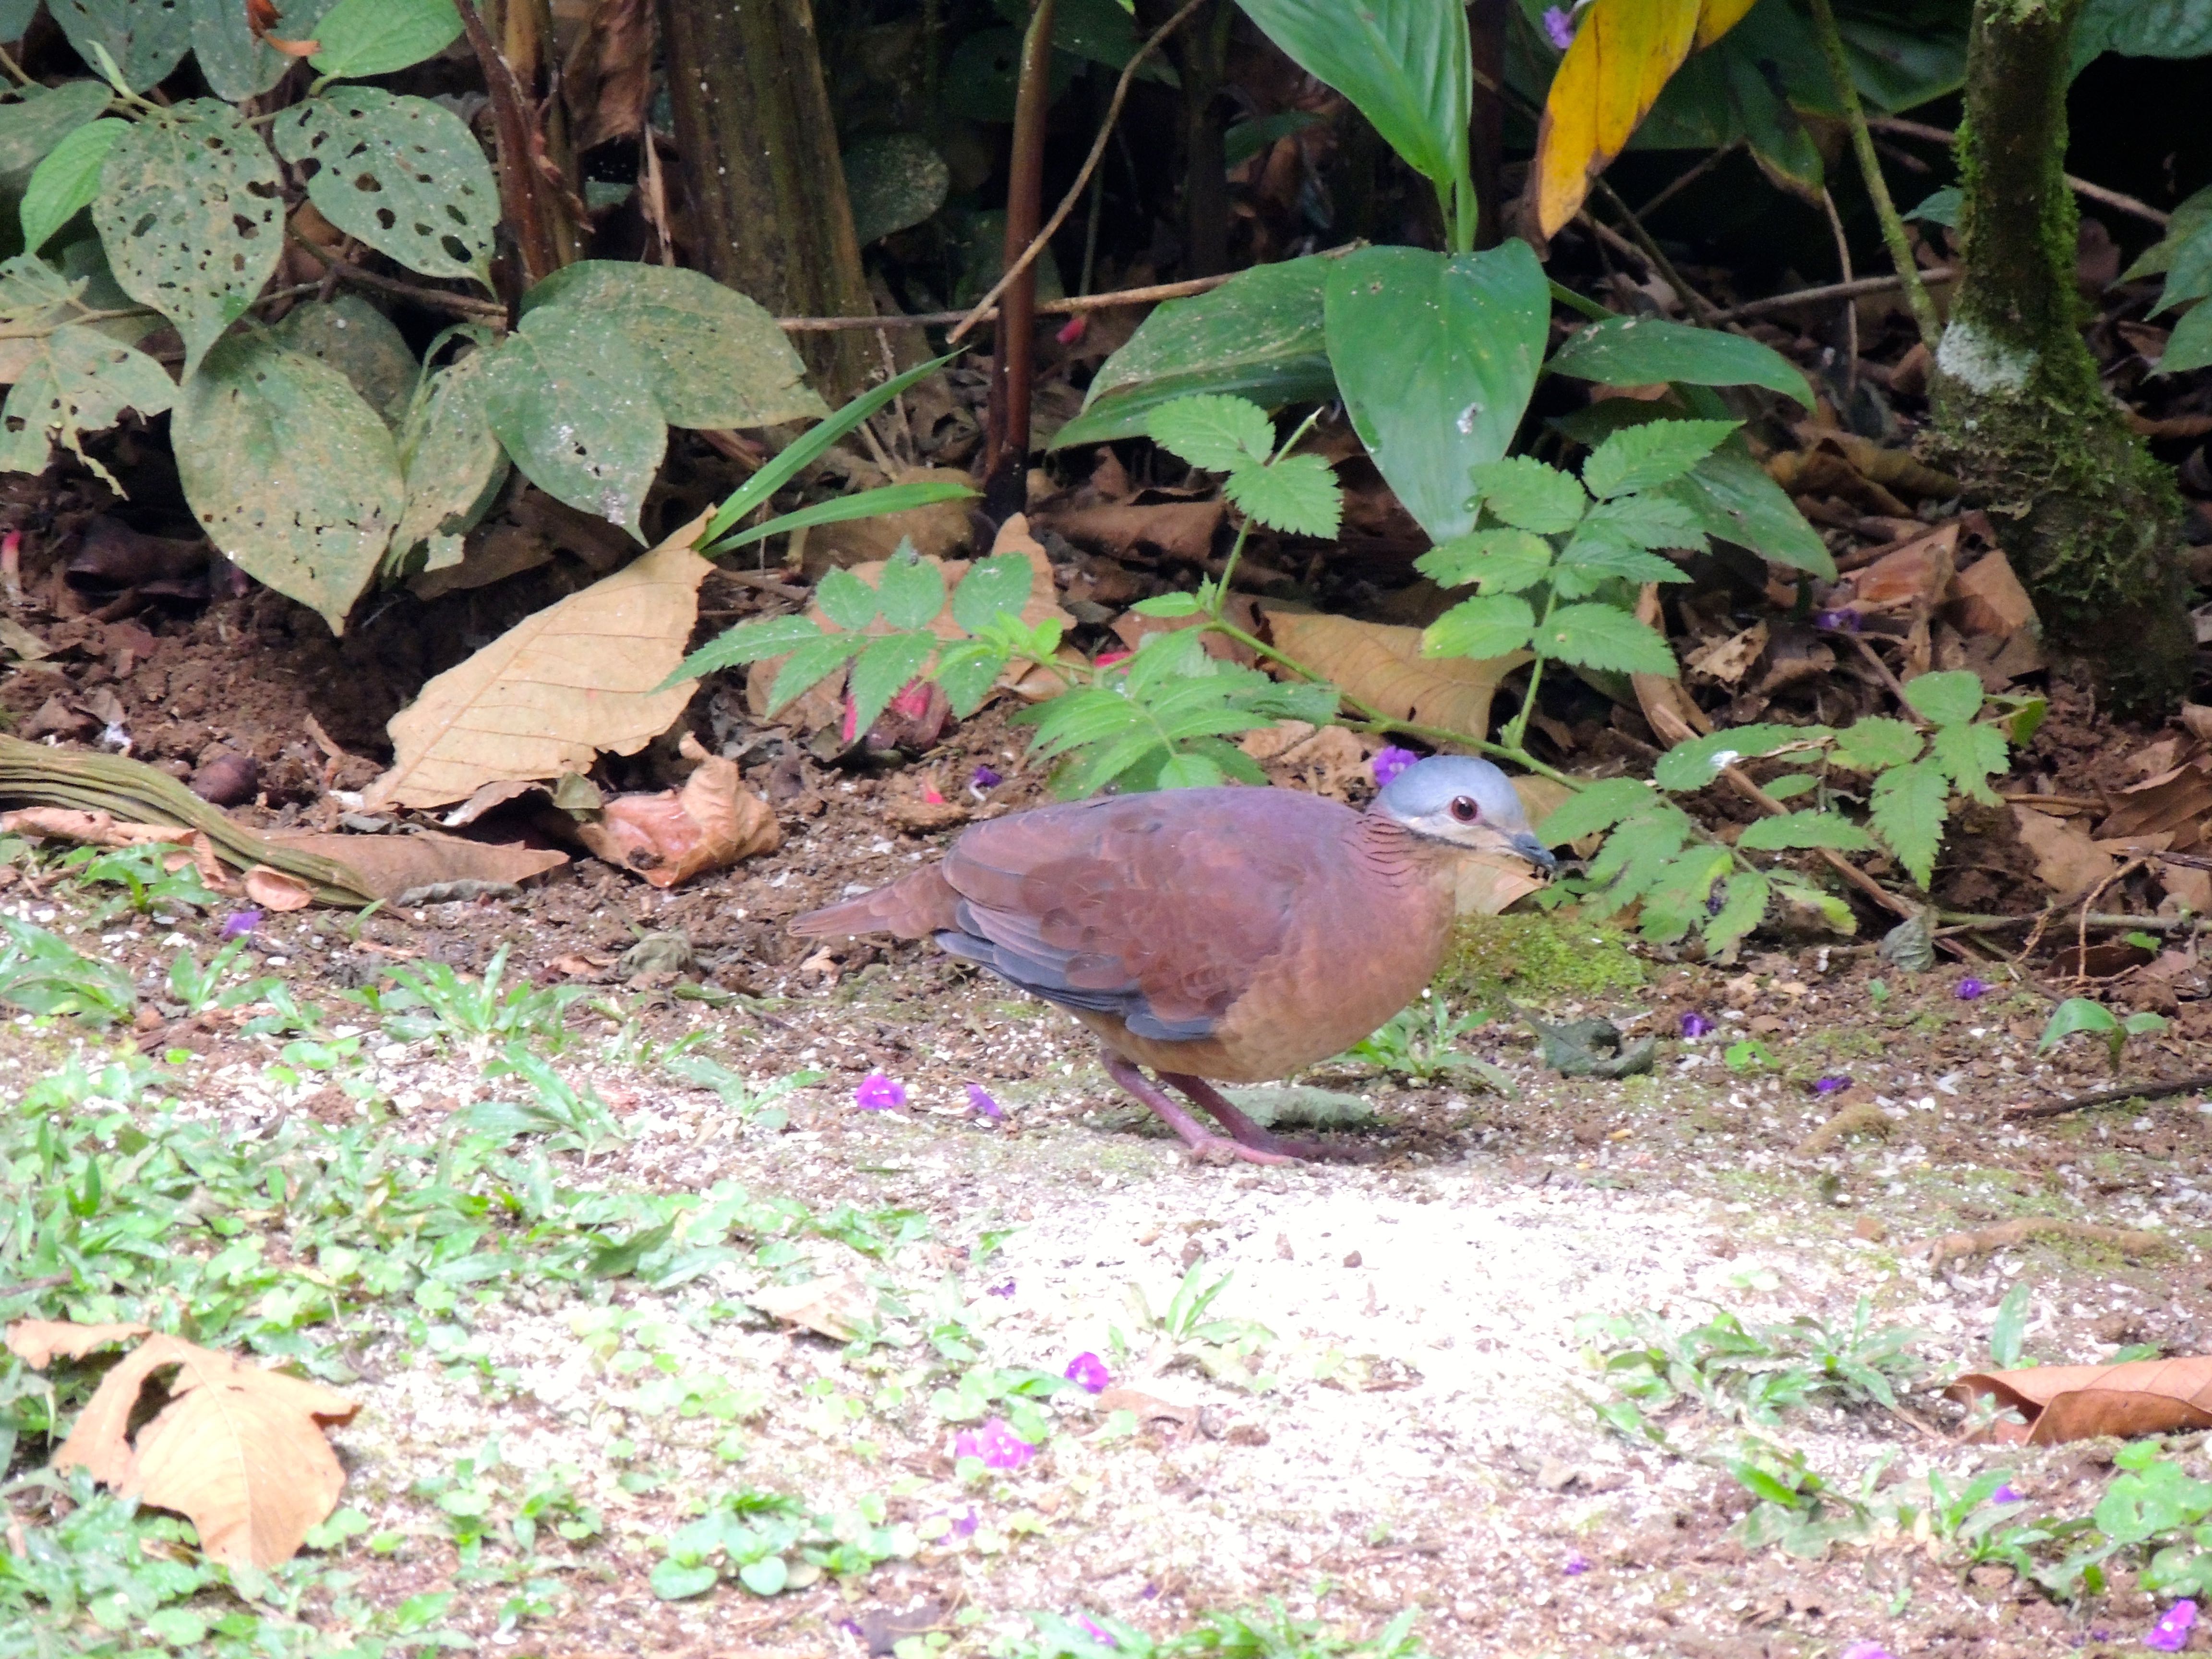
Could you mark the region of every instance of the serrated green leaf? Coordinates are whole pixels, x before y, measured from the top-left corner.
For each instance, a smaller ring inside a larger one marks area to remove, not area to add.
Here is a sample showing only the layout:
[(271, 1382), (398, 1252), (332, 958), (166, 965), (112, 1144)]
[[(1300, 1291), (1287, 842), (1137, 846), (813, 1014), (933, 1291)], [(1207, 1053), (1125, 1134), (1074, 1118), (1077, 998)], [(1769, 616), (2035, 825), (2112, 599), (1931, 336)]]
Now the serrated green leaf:
[(1838, 896), (1815, 886), (1786, 871), (1777, 870), (1771, 878), (1775, 891), (1795, 903), (1819, 911), (1828, 928), (1844, 935), (1855, 935), (1857, 930), (1857, 920), (1849, 903)]
[(1797, 743), (1825, 738), (1828, 729), (1763, 723), (1726, 729), (1680, 742), (1662, 755), (1654, 769), (1654, 780), (1662, 789), (1683, 793), (1711, 785), (1726, 766), (1747, 759), (1762, 758)]
[(112, 427), (126, 408), (149, 417), (171, 407), (177, 390), (158, 362), (129, 345), (99, 334), (88, 327), (71, 325), (24, 343), (30, 353), (26, 368), (9, 392), (0, 415), (0, 471), (42, 473), (47, 466), (52, 442), (60, 442), (100, 477), (114, 483), (106, 470), (81, 447), (80, 434)]
[(1924, 743), (1919, 732), (1905, 721), (1885, 716), (1869, 716), (1837, 732), (1830, 757), (1834, 763), (1856, 772), (1873, 772), (1911, 762), (1920, 755)]
[(970, 635), (981, 633), (995, 617), (1018, 617), (1030, 601), (1036, 572), (1027, 558), (1017, 553), (994, 555), (975, 563), (954, 591), (951, 604), (953, 621)]
[(276, 268), (283, 241), (282, 178), (276, 161), (260, 134), (228, 105), (204, 99), (183, 101), (139, 120), (118, 138), (103, 165), (92, 215), (116, 280), (132, 298), (159, 311), (175, 325), (185, 345), (184, 379), (189, 382), (212, 343), (249, 307)]
[(944, 690), (954, 716), (964, 719), (979, 708), (1006, 667), (1009, 659), (1004, 652), (972, 640), (943, 648), (930, 677)]
[(1561, 533), (1576, 526), (1589, 503), (1584, 488), (1572, 477), (1526, 456), (1512, 456), (1471, 468), (1475, 501), (1492, 516), (1516, 528), (1541, 534)]
[(871, 587), (848, 569), (839, 568), (826, 572), (817, 585), (814, 599), (827, 617), (842, 629), (854, 633), (866, 629), (880, 614), (881, 599), (878, 590)]
[(1702, 930), (1708, 953), (1717, 953), (1739, 942), (1758, 927), (1765, 915), (1773, 890), (1769, 878), (1762, 872), (1738, 871), (1727, 878), (1723, 906), (1704, 922)]
[(1536, 619), (1528, 601), (1512, 594), (1494, 594), (1465, 600), (1427, 628), (1422, 638), (1423, 656), (1463, 656), (1480, 660), (1504, 656), (1527, 645)]
[(1650, 550), (1704, 550), (1706, 538), (1695, 514), (1683, 502), (1666, 495), (1641, 493), (1594, 504), (1579, 526), (1577, 535), (1607, 539), (1623, 545)]
[(1972, 720), (1979, 712), (1986, 695), (1979, 678), (1971, 671), (1957, 670), (1923, 674), (1904, 684), (1904, 699), (1921, 717), (1939, 726), (1960, 725)]
[(501, 213), (496, 181), (479, 143), (458, 115), (426, 99), (395, 94), (377, 88), (341, 86), (296, 105), (279, 115), (271, 133), (278, 153), (299, 169), (312, 204), (335, 227), (423, 275), (476, 280), (489, 287), (489, 262)]
[(1668, 381), (1702, 386), (1759, 385), (1793, 398), (1808, 410), (1814, 406), (1811, 389), (1802, 372), (1771, 348), (1742, 336), (1650, 318), (1616, 318), (1581, 329), (1559, 348), (1547, 368), (1552, 372), (1619, 386)]
[(354, 79), (386, 74), (410, 66), (440, 53), (462, 33), (462, 23), (452, 0), (341, 0), (318, 24), (313, 37), (320, 48), (308, 62), (325, 76)]
[(796, 647), (787, 656), (770, 689), (769, 712), (770, 716), (842, 667), (870, 643), (867, 636), (855, 634), (817, 635), (816, 638)]
[(1686, 476), (1736, 429), (1740, 422), (1724, 420), (1658, 420), (1619, 431), (1599, 445), (1584, 464), (1582, 481), (1594, 496), (1605, 500), (1666, 485)]
[(1680, 672), (1671, 648), (1658, 631), (1640, 622), (1626, 611), (1607, 604), (1585, 603), (1558, 606), (1532, 637), (1532, 647), (1540, 654), (1590, 669), (1677, 677)]
[(1660, 944), (1673, 944), (1712, 917), (1710, 903), (1715, 885), (1733, 863), (1725, 848), (1692, 846), (1657, 869), (1643, 889), (1639, 933), (1647, 939)]
[(926, 633), (896, 633), (872, 640), (854, 661), (848, 685), (854, 708), (854, 729), (857, 733), (866, 734), (889, 704), (918, 674), (937, 645), (933, 635)]
[(945, 608), (945, 592), (942, 567), (936, 560), (922, 560), (915, 554), (910, 541), (903, 541), (886, 565), (878, 585), (882, 617), (892, 629), (908, 632), (927, 628)]
[(1966, 724), (1939, 726), (1932, 739), (1931, 760), (1948, 775), (1959, 789), (1984, 805), (2001, 805), (2001, 798), (1988, 787), (1987, 778), (2008, 770), (2010, 758), (2002, 731), (1989, 725)]
[(23, 192), (19, 216), (26, 252), (34, 253), (77, 212), (89, 204), (98, 191), (102, 167), (109, 152), (131, 124), (111, 117), (89, 121), (67, 135), (37, 164)]
[(1601, 898), (1607, 913), (1645, 895), (1668, 865), (1680, 856), (1691, 832), (1689, 821), (1678, 810), (1656, 811), (1626, 822), (1614, 830), (1587, 868), (1591, 881), (1609, 884)]
[(1196, 615), (1203, 609), (1195, 595), (1184, 592), (1174, 592), (1156, 596), (1133, 605), (1131, 609), (1139, 615), (1170, 619)]
[(1871, 825), (1920, 887), (1927, 887), (1946, 822), (1950, 782), (1944, 772), (1931, 762), (1923, 761), (1891, 768), (1876, 777), (1869, 797)]
[(1231, 471), (1224, 486), (1227, 498), (1254, 520), (1279, 533), (1334, 539), (1340, 522), (1341, 496), (1331, 466), (1321, 455), (1294, 453), (1264, 466), (1247, 465)]
[(1793, 774), (1765, 781), (1761, 787), (1770, 799), (1778, 801), (1790, 799), (1818, 787), (1819, 779), (1811, 774)]
[(1554, 589), (1562, 599), (1579, 599), (1593, 593), (1607, 580), (1618, 580), (1633, 584), (1686, 582), (1692, 580), (1687, 572), (1658, 555), (1624, 544), (1607, 535), (1577, 533), (1561, 554), (1553, 574)]
[(62, 140), (101, 115), (112, 98), (112, 90), (99, 79), (68, 81), (51, 90), (34, 83), (19, 89), (16, 100), (0, 105), (0, 174), (21, 173), (34, 168)]
[(514, 463), (533, 483), (563, 502), (621, 525), (641, 541), (641, 505), (665, 453), (666, 427), (653, 392), (647, 367), (622, 331), (590, 315), (562, 307), (532, 312), (493, 354), (486, 369), (486, 409), (493, 430)]
[(654, 689), (657, 693), (720, 669), (782, 656), (826, 637), (819, 626), (805, 617), (790, 616), (743, 622), (688, 655), (669, 678)]
[(1846, 851), (1870, 851), (1875, 843), (1863, 828), (1834, 812), (1807, 811), (1760, 819), (1744, 828), (1736, 843), (1739, 849), (1771, 851), (1824, 848)]
[(1223, 770), (1213, 760), (1197, 753), (1182, 753), (1172, 757), (1162, 768), (1158, 775), (1158, 787), (1164, 789), (1204, 787), (1218, 786), (1226, 781)]
[(1146, 425), (1152, 440), (1189, 465), (1207, 471), (1224, 473), (1267, 460), (1276, 443), (1273, 425), (1265, 410), (1244, 398), (1218, 394), (1180, 398), (1152, 410)]
[(1559, 846), (1611, 828), (1624, 820), (1656, 807), (1662, 803), (1652, 789), (1638, 780), (1623, 777), (1602, 780), (1572, 794), (1534, 829), (1546, 845)]
[(1459, 537), (1417, 557), (1416, 568), (1444, 587), (1474, 584), (1485, 593), (1522, 592), (1541, 580), (1550, 568), (1553, 555), (1550, 543), (1529, 532), (1510, 527), (1494, 527)]

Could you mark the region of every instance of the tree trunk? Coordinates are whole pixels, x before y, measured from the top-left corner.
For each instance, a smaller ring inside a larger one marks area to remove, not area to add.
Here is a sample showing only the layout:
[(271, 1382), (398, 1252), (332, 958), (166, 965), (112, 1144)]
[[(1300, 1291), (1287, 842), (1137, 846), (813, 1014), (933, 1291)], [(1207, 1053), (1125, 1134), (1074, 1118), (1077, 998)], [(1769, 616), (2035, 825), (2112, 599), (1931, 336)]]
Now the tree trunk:
[[(874, 313), (856, 239), (809, 0), (661, 0), (677, 136), (700, 261), (713, 277), (781, 315), (862, 315)], [(865, 386), (878, 356), (875, 337), (864, 330), (799, 336), (799, 349), (831, 404), (845, 401)]]
[(2088, 678), (2119, 705), (2146, 709), (2172, 703), (2185, 689), (2193, 647), (2180, 556), (2181, 505), (2168, 472), (2129, 431), (2122, 410), (2106, 394), (2082, 336), (2075, 280), (2077, 210), (2063, 176), (2070, 36), (2083, 0), (1975, 0), (1960, 139), (1962, 276), (1938, 350), (1932, 389), (1939, 457), (1965, 480), (1972, 501), (1987, 509), (2001, 542), (2037, 605), (2052, 657)]

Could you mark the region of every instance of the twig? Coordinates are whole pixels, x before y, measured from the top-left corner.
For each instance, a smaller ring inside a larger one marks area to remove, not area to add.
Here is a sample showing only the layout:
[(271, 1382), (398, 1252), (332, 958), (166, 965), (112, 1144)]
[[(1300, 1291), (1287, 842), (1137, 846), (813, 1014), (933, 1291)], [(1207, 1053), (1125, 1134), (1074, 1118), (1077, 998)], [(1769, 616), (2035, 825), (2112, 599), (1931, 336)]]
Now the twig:
[(953, 328), (947, 340), (955, 343), (975, 325), (985, 320), (1000, 296), (1038, 257), (1073, 210), (1103, 155), (1129, 88), (1141, 65), (1206, 0), (1186, 0), (1186, 3), (1151, 36), (1125, 65), (1100, 128), (1084, 165), (1049, 221), (1040, 229), (1017, 260), (1009, 265), (996, 283)]
[(1906, 696), (1904, 686), (1892, 669), (1879, 656), (1863, 635), (1853, 634), (1850, 637), (1854, 645), (1898, 699), (1906, 720), (1922, 730), (1925, 728)]
[(2004, 1108), (2006, 1118), (2039, 1118), (2137, 1101), (2147, 1102), (2212, 1090), (2212, 1073), (2202, 1073), (2175, 1079), (2112, 1088), (2057, 1100)]
[(514, 229), (526, 282), (532, 284), (551, 275), (560, 265), (557, 246), (542, 203), (537, 159), (543, 144), (532, 112), (532, 103), (515, 72), (485, 27), (474, 0), (453, 0), (469, 42), (485, 78), (493, 109), (498, 141), (498, 181), (503, 211)]
[(2017, 1247), (2038, 1237), (2052, 1236), (2106, 1245), (2126, 1254), (2142, 1254), (2172, 1246), (2172, 1241), (2161, 1234), (2053, 1217), (2025, 1217), (1974, 1231), (1946, 1234), (1929, 1242), (1919, 1252), (1928, 1255), (1931, 1270), (1940, 1270), (1947, 1261)]
[(1638, 253), (1681, 298), (1685, 306), (1706, 326), (1713, 326), (1718, 314), (1716, 307), (1683, 277), (1632, 210), (1601, 174), (1592, 179), (1592, 187), (1624, 221)]
[(501, 304), (445, 290), (428, 289), (383, 276), (341, 259), (295, 233), (288, 233), (294, 243), (346, 281), (466, 318), (506, 323), (507, 313)]
[[(1862, 891), (1867, 896), (1900, 918), (1909, 920), (1917, 914), (1917, 907), (1886, 888), (1832, 848), (1814, 848), (1835, 872)], [(1723, 769), (1722, 776), (1741, 794), (1771, 816), (1786, 816), (1791, 809), (1763, 791), (1740, 767), (1731, 765)]]
[(4, 68), (7, 74), (21, 86), (27, 87), (33, 83), (32, 79), (14, 58), (0, 46), (0, 68)]
[[(1244, 273), (1235, 272), (1039, 303), (1035, 308), (1037, 315), (1069, 315), (1100, 310), (1151, 304), (1211, 291)], [(787, 332), (813, 332), (899, 327), (939, 327), (963, 321), (975, 313), (966, 311), (947, 311), (903, 315), (869, 316), (798, 317), (778, 319), (779, 325)], [(995, 307), (978, 321), (992, 321), (997, 314)], [(1320, 255), (1325, 257), (1352, 251), (1350, 246)]]
[(1737, 139), (1710, 153), (1702, 160), (1679, 176), (1635, 211), (1638, 218), (1647, 220), (1661, 207), (1741, 148), (1744, 141)]
[(73, 1273), (60, 1273), (35, 1279), (21, 1281), (0, 1287), (0, 1299), (40, 1291), (63, 1287), (73, 1283), (76, 1276)]
[[(1860, 344), (1857, 308), (1855, 302), (1844, 306), (1846, 329), (1846, 354), (1845, 399), (1847, 405), (1854, 400), (1857, 386)], [(1847, 235), (1832, 192), (1823, 186), (1821, 198), (1836, 245), (1843, 283), (1848, 285), (1855, 276)]]
[[(1736, 321), (1829, 301), (1898, 289), (1904, 284), (1896, 275), (1863, 276), (1846, 283), (1826, 284), (1738, 304), (1717, 313), (1717, 321)], [(1958, 274), (1953, 267), (1934, 267), (1917, 273), (1925, 283), (1948, 282)]]
[[(2171, 215), (2124, 193), (2066, 174), (2063, 181), (2075, 193), (2165, 228), (2171, 224)], [(1869, 118), (1869, 125), (1875, 130), (1949, 145), (1957, 143), (1956, 133), (1923, 123), (1894, 117), (1879, 116)]]

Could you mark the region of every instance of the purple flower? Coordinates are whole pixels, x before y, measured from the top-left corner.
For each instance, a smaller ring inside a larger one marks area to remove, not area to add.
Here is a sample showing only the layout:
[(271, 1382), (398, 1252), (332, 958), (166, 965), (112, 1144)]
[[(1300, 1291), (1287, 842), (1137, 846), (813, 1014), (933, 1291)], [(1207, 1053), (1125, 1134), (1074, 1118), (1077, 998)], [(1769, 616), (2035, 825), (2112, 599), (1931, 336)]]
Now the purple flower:
[(1372, 774), (1378, 787), (1385, 787), (1421, 757), (1415, 752), (1398, 746), (1386, 746), (1376, 753), (1371, 762)]
[(1679, 1022), (1681, 1036), (1688, 1040), (1701, 1037), (1711, 1033), (1715, 1028), (1714, 1021), (1700, 1012), (1692, 1011), (1681, 1013)]
[(1558, 50), (1565, 52), (1571, 46), (1576, 34), (1572, 10), (1563, 7), (1554, 6), (1547, 9), (1542, 16), (1542, 26), (1548, 39)]
[(975, 768), (970, 779), (970, 787), (978, 791), (985, 791), (995, 787), (1003, 781), (1002, 775), (988, 764), (979, 764)]
[(220, 939), (226, 942), (252, 934), (260, 927), (264, 920), (264, 913), (258, 909), (246, 909), (229, 915), (222, 924), (219, 936)]
[(1960, 981), (1954, 988), (1954, 995), (1958, 1000), (1976, 1000), (1986, 994), (1990, 988), (1985, 981), (1977, 977), (1969, 976)]
[(1008, 1279), (1003, 1285), (988, 1287), (986, 1293), (995, 1297), (1010, 1297), (1013, 1296), (1017, 1287), (1015, 1279)]
[(993, 1097), (981, 1085), (971, 1081), (964, 1085), (971, 1108), (984, 1118), (996, 1121), (1004, 1118), (1004, 1112)]
[(1834, 1093), (1851, 1086), (1851, 1080), (1848, 1076), (1829, 1075), (1816, 1079), (1813, 1085), (1816, 1093), (1826, 1095)]
[(2024, 1502), (2026, 1497), (2008, 1484), (2002, 1484), (1991, 1493), (1988, 1501), (1992, 1504), (2005, 1505)]
[(980, 1524), (980, 1519), (975, 1510), (971, 1507), (952, 1522), (952, 1530), (957, 1535), (963, 1538), (973, 1536)]
[(902, 1109), (908, 1103), (907, 1091), (902, 1084), (880, 1072), (874, 1072), (866, 1077), (854, 1091), (854, 1105), (860, 1109), (874, 1111)]
[(1569, 1554), (1560, 1571), (1566, 1576), (1578, 1576), (1589, 1571), (1590, 1564), (1579, 1552)]
[(962, 1431), (955, 1436), (953, 1449), (955, 1458), (979, 1457), (988, 1468), (1001, 1469), (1018, 1468), (1035, 1456), (1038, 1448), (1019, 1438), (1003, 1419), (993, 1418), (980, 1430)]
[(1853, 1641), (1843, 1651), (1838, 1659), (1893, 1659), (1888, 1650), (1874, 1641)]
[(1118, 1643), (1113, 1635), (1085, 1615), (1077, 1613), (1072, 1621), (1094, 1640), (1109, 1647), (1118, 1647)]
[(1076, 1382), (1088, 1393), (1094, 1395), (1103, 1392), (1111, 1382), (1111, 1376), (1104, 1363), (1095, 1352), (1084, 1352), (1070, 1362), (1063, 1373), (1066, 1377)]
[(2186, 1645), (2189, 1632), (2198, 1616), (2196, 1601), (2185, 1598), (2174, 1601), (2142, 1638), (2143, 1645), (2161, 1651), (2179, 1651)]
[(1862, 631), (1862, 618), (1855, 610), (1844, 608), (1815, 611), (1811, 618), (1816, 629), (1830, 631), (1856, 633)]

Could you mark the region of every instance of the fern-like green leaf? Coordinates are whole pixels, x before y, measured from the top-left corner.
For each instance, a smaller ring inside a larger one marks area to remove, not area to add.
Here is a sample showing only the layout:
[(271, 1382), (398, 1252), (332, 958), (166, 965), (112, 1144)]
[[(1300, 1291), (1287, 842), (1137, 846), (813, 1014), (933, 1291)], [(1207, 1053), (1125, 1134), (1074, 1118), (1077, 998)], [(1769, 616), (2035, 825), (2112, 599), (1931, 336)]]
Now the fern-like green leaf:
[(1742, 760), (1762, 758), (1798, 743), (1820, 738), (1826, 734), (1826, 727), (1799, 727), (1773, 723), (1762, 723), (1726, 729), (1680, 742), (1662, 755), (1654, 769), (1654, 779), (1660, 787), (1674, 793), (1699, 789), (1713, 782), (1725, 767)]
[(1931, 761), (1944, 770), (1959, 789), (1985, 805), (2001, 805), (2001, 798), (1987, 785), (1989, 776), (2006, 771), (2009, 764), (2008, 747), (2001, 730), (1988, 725), (1969, 723), (1939, 726), (1932, 739)]
[(1924, 744), (1921, 734), (1907, 722), (1886, 716), (1869, 716), (1838, 732), (1830, 755), (1834, 763), (1856, 772), (1875, 772), (1908, 763), (1920, 757)]
[(1425, 656), (1462, 656), (1480, 660), (1504, 656), (1528, 645), (1536, 619), (1528, 601), (1514, 594), (1498, 594), (1467, 599), (1429, 626), (1423, 635), (1422, 652)]
[(840, 629), (851, 632), (860, 632), (871, 625), (880, 615), (881, 595), (848, 570), (840, 568), (827, 572), (817, 584), (814, 599), (824, 615)]
[(1272, 421), (1261, 407), (1240, 396), (1206, 394), (1175, 399), (1152, 410), (1146, 428), (1154, 441), (1192, 465), (1211, 471), (1228, 472), (1265, 461), (1274, 447), (1275, 436)]
[(1722, 908), (1705, 921), (1702, 930), (1709, 955), (1727, 949), (1749, 934), (1762, 921), (1771, 895), (1772, 884), (1763, 872), (1739, 871), (1727, 877)]
[(721, 669), (781, 656), (823, 639), (823, 631), (814, 622), (803, 617), (790, 616), (741, 623), (689, 655), (655, 690), (665, 690), (679, 684)]
[(1556, 607), (1534, 639), (1539, 653), (1586, 668), (1676, 678), (1680, 672), (1673, 652), (1663, 637), (1626, 611), (1608, 604), (1584, 603)]
[(1474, 583), (1484, 594), (1520, 592), (1540, 580), (1551, 566), (1553, 549), (1547, 540), (1529, 532), (1512, 527), (1492, 527), (1451, 539), (1420, 556), (1414, 562), (1418, 570), (1446, 588)]
[(1874, 840), (1863, 828), (1836, 813), (1826, 811), (1799, 811), (1761, 819), (1744, 828), (1736, 843), (1740, 849), (1771, 851), (1825, 848), (1844, 851), (1866, 851), (1874, 848)]
[(1602, 441), (1584, 463), (1583, 482), (1592, 495), (1604, 500), (1665, 485), (1687, 474), (1711, 453), (1741, 423), (1734, 421), (1662, 420), (1622, 429)]
[(1561, 845), (1606, 830), (1660, 805), (1660, 799), (1650, 787), (1635, 778), (1618, 777), (1599, 781), (1572, 794), (1536, 827), (1536, 834), (1549, 846)]
[(1869, 799), (1872, 827), (1921, 887), (1925, 888), (1932, 876), (1934, 860), (1946, 823), (1950, 782), (1944, 772), (1930, 761), (1917, 761), (1884, 771), (1876, 777)]
[(1632, 584), (1687, 582), (1692, 577), (1668, 559), (1605, 537), (1578, 532), (1562, 553), (1553, 575), (1555, 590), (1562, 599), (1578, 599), (1594, 592), (1607, 580), (1620, 580)]
[(921, 560), (908, 538), (902, 538), (890, 560), (886, 562), (877, 589), (883, 617), (895, 630), (911, 631), (927, 628), (945, 608), (945, 590), (942, 566), (937, 560)]
[(1638, 929), (1644, 938), (1658, 944), (1672, 944), (1686, 935), (1692, 927), (1705, 923), (1711, 915), (1710, 905), (1715, 886), (1732, 862), (1726, 849), (1708, 845), (1693, 846), (1656, 871), (1644, 891)]
[(1579, 521), (1589, 501), (1583, 485), (1572, 477), (1523, 455), (1476, 465), (1471, 471), (1476, 501), (1492, 515), (1507, 525), (1540, 534), (1560, 533), (1571, 529)]
[(1229, 499), (1250, 518), (1279, 533), (1334, 539), (1340, 525), (1341, 495), (1328, 462), (1317, 454), (1286, 455), (1268, 465), (1247, 465), (1231, 471), (1224, 489)]
[(1904, 699), (1921, 717), (1940, 726), (1960, 724), (1975, 719), (1984, 700), (1985, 691), (1978, 677), (1970, 671), (1954, 670), (1923, 674), (1904, 684)]
[(938, 642), (928, 633), (902, 633), (884, 635), (869, 641), (854, 664), (849, 683), (850, 694), (854, 706), (854, 732), (864, 736), (895, 696), (916, 678)]
[(838, 669), (868, 644), (866, 637), (854, 634), (822, 635), (817, 631), (815, 639), (792, 650), (779, 670), (770, 692), (769, 714), (775, 713)]

